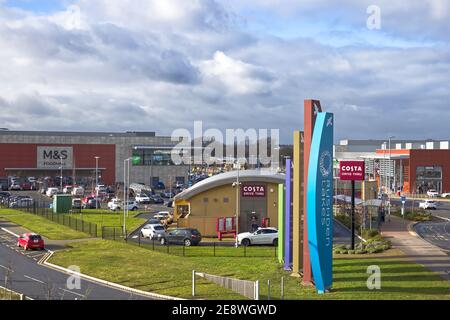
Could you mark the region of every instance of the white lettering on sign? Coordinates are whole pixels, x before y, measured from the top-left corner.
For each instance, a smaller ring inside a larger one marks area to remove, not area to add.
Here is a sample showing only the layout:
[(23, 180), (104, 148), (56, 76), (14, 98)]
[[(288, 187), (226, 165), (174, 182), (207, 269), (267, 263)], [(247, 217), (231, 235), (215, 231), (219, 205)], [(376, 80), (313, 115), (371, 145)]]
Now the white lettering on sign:
[(56, 169), (61, 167), (66, 168), (72, 168), (73, 162), (73, 147), (66, 147), (44, 146), (37, 146), (37, 168), (44, 168), (42, 169), (49, 168)]
[(362, 166), (344, 166), (340, 169), (342, 169), (342, 171), (347, 172), (362, 172), (363, 170)]
[(243, 185), (242, 188), (242, 196), (245, 197), (264, 197), (265, 195), (265, 190), (266, 190), (265, 186), (261, 185)]

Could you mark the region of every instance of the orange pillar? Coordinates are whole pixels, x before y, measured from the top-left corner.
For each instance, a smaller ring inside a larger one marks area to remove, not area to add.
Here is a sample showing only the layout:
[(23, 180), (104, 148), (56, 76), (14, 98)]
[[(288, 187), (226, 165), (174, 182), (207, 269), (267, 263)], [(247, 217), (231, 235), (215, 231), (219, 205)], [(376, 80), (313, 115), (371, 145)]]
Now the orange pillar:
[(313, 132), (317, 114), (318, 112), (322, 112), (320, 101), (316, 100), (305, 100), (304, 103), (304, 161), (303, 189), (304, 187), (303, 194), (304, 199), (303, 202), (303, 270), (303, 285), (311, 285), (313, 281), (311, 268), (309, 248), (308, 244), (307, 211), (307, 187), (308, 175), (309, 159)]

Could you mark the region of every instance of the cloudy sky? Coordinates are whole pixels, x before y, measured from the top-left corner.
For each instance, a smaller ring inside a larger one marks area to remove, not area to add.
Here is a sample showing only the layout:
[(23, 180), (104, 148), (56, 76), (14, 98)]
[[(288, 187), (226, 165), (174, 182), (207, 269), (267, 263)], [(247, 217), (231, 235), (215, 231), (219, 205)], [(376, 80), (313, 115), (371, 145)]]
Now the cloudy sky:
[[(46, 130), (105, 131), (146, 130), (168, 135), (176, 128), (192, 129), (194, 120), (202, 120), (205, 128), (280, 128), (283, 143), (290, 143), (293, 129), (302, 129), (303, 100), (309, 98), (320, 99), (325, 109), (336, 113), (336, 138), (385, 138), (391, 134), (401, 138), (423, 138), (450, 139), (450, 0), (369, 0), (153, 0), (0, 0), (0, 127), (23, 130)], [(368, 29), (367, 20), (372, 21), (369, 5), (377, 5), (381, 13), (381, 29)]]

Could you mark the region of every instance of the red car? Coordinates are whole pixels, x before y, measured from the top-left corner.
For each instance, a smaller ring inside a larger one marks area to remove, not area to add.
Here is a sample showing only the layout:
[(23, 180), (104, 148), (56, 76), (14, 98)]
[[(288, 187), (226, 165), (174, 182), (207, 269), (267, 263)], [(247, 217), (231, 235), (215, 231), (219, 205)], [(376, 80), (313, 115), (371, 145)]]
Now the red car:
[(44, 250), (44, 241), (40, 235), (32, 233), (27, 233), (19, 236), (17, 244), (18, 247), (23, 247), (25, 251), (26, 250), (31, 249), (37, 249)]

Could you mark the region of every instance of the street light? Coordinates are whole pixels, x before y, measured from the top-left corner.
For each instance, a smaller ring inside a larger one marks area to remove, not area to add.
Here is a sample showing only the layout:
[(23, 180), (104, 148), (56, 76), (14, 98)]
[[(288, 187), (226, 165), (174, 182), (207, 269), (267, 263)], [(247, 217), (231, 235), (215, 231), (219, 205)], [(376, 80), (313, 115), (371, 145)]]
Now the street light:
[(95, 173), (96, 177), (95, 175), (96, 183), (96, 209), (98, 209), (98, 194), (99, 190), (98, 185), (98, 161), (100, 157), (96, 156), (95, 155), (96, 166)]
[(240, 164), (238, 160), (237, 160), (236, 164), (237, 170), (237, 175), (236, 182), (235, 182), (231, 185), (236, 188), (236, 230), (235, 247), (238, 248), (238, 241), (239, 223), (240, 203), (240, 183), (239, 179), (240, 169)]
[(124, 197), (123, 210), (124, 208), (123, 233), (126, 238), (126, 225), (127, 207), (128, 207), (127, 200), (128, 197), (127, 192), (127, 174), (126, 176), (127, 170), (127, 165), (126, 167), (127, 161), (129, 166), (129, 161), (133, 158), (128, 158), (124, 160)]

